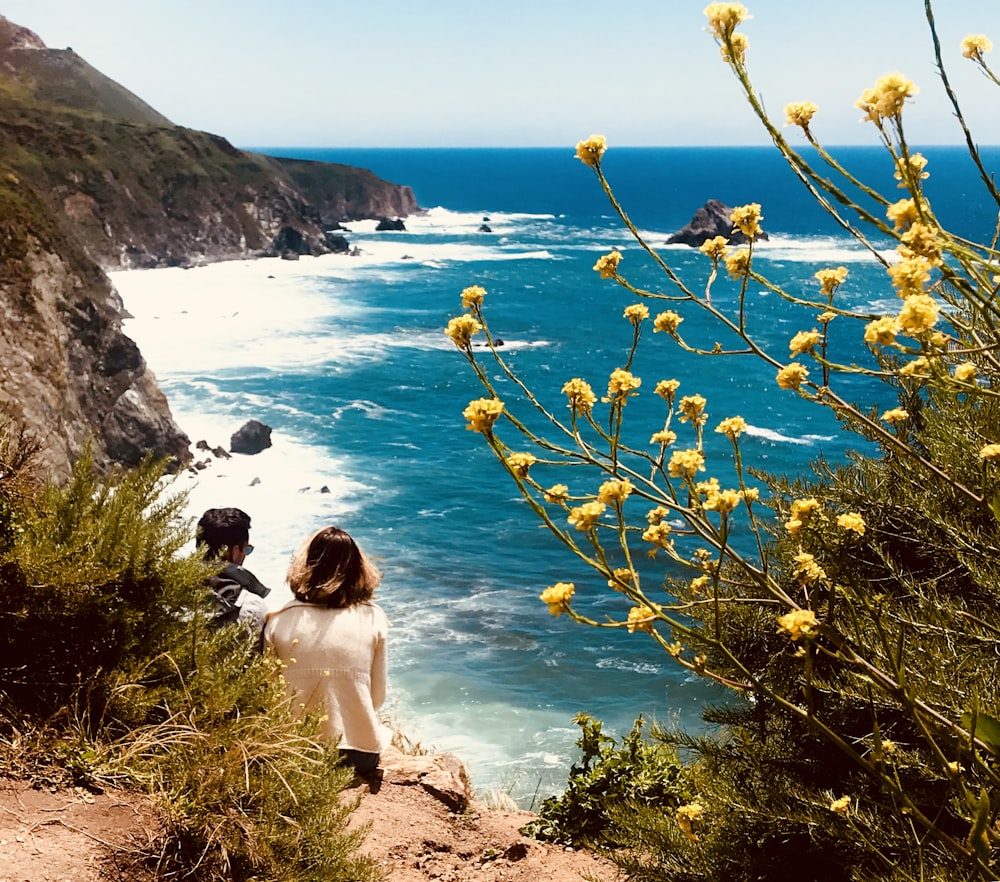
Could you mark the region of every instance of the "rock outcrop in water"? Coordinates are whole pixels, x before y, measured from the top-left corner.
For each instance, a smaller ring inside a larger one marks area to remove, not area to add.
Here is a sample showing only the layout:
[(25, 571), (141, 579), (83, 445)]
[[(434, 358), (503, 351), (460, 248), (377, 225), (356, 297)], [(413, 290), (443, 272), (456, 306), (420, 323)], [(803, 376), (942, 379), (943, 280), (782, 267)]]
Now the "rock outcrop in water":
[[(719, 236), (726, 238), (730, 244), (738, 245), (747, 243), (745, 235), (739, 230), (734, 228), (731, 218), (732, 208), (723, 204), (720, 200), (707, 200), (705, 205), (697, 210), (689, 223), (666, 239), (666, 244), (685, 244), (697, 248), (706, 241)], [(762, 232), (758, 239), (765, 240), (769, 237)]]

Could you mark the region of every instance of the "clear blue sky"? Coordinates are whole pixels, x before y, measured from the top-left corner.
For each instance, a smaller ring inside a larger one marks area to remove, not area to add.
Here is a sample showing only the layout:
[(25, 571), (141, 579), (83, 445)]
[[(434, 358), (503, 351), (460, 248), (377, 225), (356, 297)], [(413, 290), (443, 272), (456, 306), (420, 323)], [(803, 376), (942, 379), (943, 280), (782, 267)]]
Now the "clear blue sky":
[[(104, 73), (127, 87), (177, 124), (222, 134), (238, 146), (567, 146), (594, 133), (605, 134), (612, 146), (647, 145), (760, 144), (764, 140), (704, 25), (705, 0), (632, 0), (619, 4), (595, 0), (303, 0), (287, 4), (255, 0), (0, 0), (0, 14), (35, 31), (52, 48), (70, 47)], [(905, 120), (914, 144), (957, 143), (960, 137), (937, 79), (921, 0), (839, 0), (829, 3), (788, 0), (745, 0), (753, 18), (741, 28), (750, 39), (749, 66), (770, 114), (781, 124), (786, 103), (810, 99), (821, 107), (813, 128), (827, 144), (874, 143), (873, 127), (861, 123), (854, 102), (881, 74), (898, 70), (922, 87)], [(1000, 69), (1000, 3), (995, 0), (937, 0), (935, 13), (949, 72), (980, 144), (1000, 144), (1000, 94), (959, 52), (966, 33), (985, 33), (998, 44), (991, 58)]]

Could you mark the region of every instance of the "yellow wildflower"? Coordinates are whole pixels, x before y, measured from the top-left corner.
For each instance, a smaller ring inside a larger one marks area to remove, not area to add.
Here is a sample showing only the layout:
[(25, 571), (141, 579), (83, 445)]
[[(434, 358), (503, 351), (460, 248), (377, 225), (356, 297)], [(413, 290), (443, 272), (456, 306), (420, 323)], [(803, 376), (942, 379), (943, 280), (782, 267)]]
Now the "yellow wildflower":
[(630, 305), (626, 307), (623, 313), (623, 317), (630, 321), (634, 326), (638, 326), (641, 322), (649, 317), (649, 308), (644, 304), (639, 303)]
[(675, 432), (665, 429), (654, 433), (650, 439), (650, 444), (656, 444), (666, 446), (668, 446), (676, 441), (677, 436)]
[(711, 581), (711, 577), (707, 575), (702, 575), (692, 580), (690, 584), (690, 588), (693, 594), (697, 595), (702, 593), (706, 587)]
[(630, 372), (622, 368), (616, 368), (610, 375), (607, 394), (607, 398), (601, 399), (606, 402), (612, 402), (620, 400), (624, 403), (628, 397), (634, 395), (641, 384), (641, 378), (636, 377)]
[(614, 250), (600, 257), (592, 268), (599, 273), (602, 279), (614, 278), (618, 272), (618, 266), (622, 258), (621, 252)]
[(734, 32), (730, 38), (730, 43), (731, 49), (723, 43), (720, 48), (720, 53), (723, 60), (728, 63), (735, 59), (740, 63), (745, 63), (746, 51), (749, 47), (749, 39), (744, 33)]
[(740, 416), (734, 416), (722, 420), (716, 428), (715, 432), (723, 434), (734, 440), (747, 430), (747, 422)]
[(742, 490), (744, 501), (754, 502), (758, 500), (760, 495), (760, 491), (758, 487), (749, 488), (749, 487)]
[(920, 89), (900, 73), (897, 72), (880, 77), (876, 82), (874, 88), (865, 90), (855, 104), (866, 112), (864, 119), (878, 123), (882, 118), (895, 118), (901, 114), (905, 100), (917, 94)]
[(546, 502), (554, 504), (560, 503), (566, 500), (568, 496), (568, 489), (567, 485), (561, 484), (555, 484), (543, 492), (543, 497)]
[(464, 314), (450, 319), (444, 332), (459, 349), (468, 349), (471, 345), (471, 337), (483, 329), (482, 324), (469, 314)]
[(603, 483), (599, 489), (597, 498), (600, 502), (614, 505), (623, 503), (632, 492), (634, 488), (630, 481), (626, 479), (620, 480), (613, 479)]
[(704, 10), (704, 14), (708, 19), (713, 35), (717, 39), (722, 40), (731, 35), (738, 24), (746, 19), (750, 18), (749, 11), (743, 4), (734, 2), (712, 2)]
[(939, 306), (931, 296), (926, 294), (915, 294), (906, 298), (898, 317), (898, 323), (901, 330), (911, 336), (918, 336), (930, 330), (937, 321), (939, 313)]
[(785, 523), (785, 527), (792, 536), (798, 535), (802, 527), (808, 524), (814, 515), (822, 511), (822, 504), (816, 499), (811, 497), (794, 500), (790, 506), (789, 519)]
[(649, 608), (645, 606), (638, 606), (630, 608), (628, 616), (627, 629), (629, 633), (633, 633), (638, 630), (653, 634), (653, 623), (655, 620), (655, 613)]
[(838, 814), (845, 815), (849, 814), (851, 802), (851, 798), (848, 796), (844, 796), (832, 801), (829, 806), (830, 810)]
[(522, 477), (527, 477), (530, 467), (537, 461), (536, 457), (529, 453), (511, 453), (507, 458), (507, 464), (514, 473)]
[(675, 333), (683, 319), (679, 314), (672, 310), (668, 310), (658, 314), (654, 320), (654, 332), (665, 332), (671, 334)]
[(696, 395), (685, 396), (680, 399), (678, 412), (681, 422), (690, 421), (695, 426), (704, 424), (707, 420), (707, 416), (703, 413), (706, 403), (706, 399), (702, 395), (694, 394)]
[(848, 512), (838, 516), (837, 521), (838, 526), (847, 531), (855, 532), (860, 536), (864, 535), (866, 529), (866, 525), (862, 516), (855, 512)]
[(594, 528), (599, 518), (606, 509), (606, 505), (598, 501), (592, 501), (571, 509), (568, 518), (568, 522), (575, 525), (577, 530), (585, 532)]
[(568, 398), (568, 406), (573, 410), (574, 414), (585, 414), (590, 412), (597, 398), (589, 384), (580, 378), (573, 378), (565, 383), (561, 390)]
[(895, 343), (895, 336), (900, 330), (897, 318), (888, 316), (873, 321), (867, 324), (864, 333), (864, 339), (867, 344), (887, 346)]
[(965, 383), (970, 383), (974, 381), (977, 374), (977, 368), (972, 362), (965, 362), (956, 366), (953, 374), (954, 380)]
[(813, 117), (818, 110), (817, 105), (809, 100), (805, 102), (793, 102), (785, 106), (784, 111), (786, 115), (786, 126), (791, 125), (795, 125), (807, 130), (810, 122)]
[(663, 506), (658, 506), (647, 511), (646, 518), (647, 522), (651, 524), (659, 524), (670, 514), (669, 510)]
[(463, 307), (468, 309), (477, 306), (481, 306), (487, 292), (482, 286), (475, 285), (465, 288), (461, 293), (461, 300)]
[(739, 229), (750, 241), (759, 237), (762, 231), (760, 226), (761, 214), (761, 205), (757, 203), (749, 203), (732, 209), (731, 220), (735, 228)]
[(668, 471), (671, 476), (693, 479), (697, 471), (704, 471), (704, 455), (696, 449), (686, 449), (674, 451), (668, 464)]
[(894, 408), (884, 412), (882, 415), (882, 420), (888, 423), (893, 424), (900, 422), (904, 422), (909, 419), (909, 412), (902, 408)]
[(982, 447), (979, 453), (980, 459), (992, 461), (1000, 459), (1000, 444), (992, 443)]
[(481, 398), (470, 402), (462, 414), (468, 422), (467, 429), (479, 432), (487, 433), (491, 431), (493, 425), (503, 411), (504, 407), (503, 402), (498, 399)]
[(541, 600), (548, 605), (550, 614), (559, 617), (561, 613), (568, 610), (571, 599), (575, 591), (575, 587), (574, 583), (559, 582), (544, 589), (540, 596)]
[(576, 157), (590, 167), (597, 169), (599, 167), (603, 154), (606, 152), (607, 146), (606, 138), (601, 135), (592, 135), (591, 137), (583, 141), (578, 142), (576, 146)]
[(923, 287), (930, 278), (932, 266), (925, 256), (915, 255), (903, 259), (886, 269), (900, 297), (906, 298), (915, 294), (923, 293)]
[(838, 286), (842, 285), (848, 274), (848, 270), (842, 266), (837, 268), (828, 268), (817, 271), (813, 276), (821, 283), (821, 292), (826, 295), (831, 295)]
[(896, 229), (907, 229), (913, 224), (919, 221), (920, 217), (916, 203), (913, 198), (904, 198), (889, 206), (886, 210), (886, 215), (888, 220), (893, 223)]
[(749, 275), (751, 263), (751, 252), (745, 248), (741, 248), (732, 254), (726, 257), (725, 262), (727, 271), (732, 278), (737, 279)]
[(737, 507), (742, 499), (742, 493), (734, 490), (722, 490), (722, 491), (710, 493), (707, 497), (704, 503), (705, 510), (715, 511), (722, 515), (728, 515)]
[(827, 324), (837, 317), (837, 313), (828, 310), (821, 313), (816, 317), (818, 321), (823, 324)]
[[(894, 178), (901, 182), (898, 186), (902, 188), (906, 187), (909, 182), (917, 183), (930, 177), (929, 172), (925, 171), (928, 160), (919, 152), (908, 156), (904, 165), (902, 159), (898, 162), (896, 170), (894, 172)], [(904, 169), (908, 173), (909, 181), (904, 180)]]
[(793, 641), (797, 641), (807, 634), (819, 624), (814, 611), (806, 609), (793, 610), (778, 618), (779, 633), (787, 633)]
[(961, 47), (963, 57), (977, 61), (982, 62), (984, 53), (992, 51), (993, 45), (990, 39), (984, 34), (969, 34), (962, 40)]
[(904, 258), (921, 257), (925, 258), (930, 265), (937, 266), (942, 263), (941, 254), (941, 243), (937, 227), (922, 222), (918, 222), (911, 225), (909, 229), (901, 237), (901, 244), (897, 250)]
[(783, 389), (792, 390), (798, 389), (801, 384), (808, 376), (808, 370), (799, 363), (794, 362), (781, 368), (776, 375), (776, 380), (779, 387)]
[(793, 557), (797, 564), (794, 573), (795, 577), (805, 586), (809, 586), (821, 579), (825, 578), (826, 574), (822, 567), (817, 563), (813, 555), (807, 552), (801, 552)]
[(681, 382), (675, 379), (670, 380), (662, 380), (657, 383), (654, 392), (672, 405), (677, 390)]
[(909, 377), (912, 376), (918, 376), (922, 377), (928, 375), (930, 366), (928, 360), (925, 356), (920, 356), (903, 366), (899, 371), (900, 375)]
[(630, 586), (635, 582), (636, 574), (631, 570), (627, 568), (616, 568), (611, 574), (612, 578), (607, 581), (608, 586), (614, 590), (621, 590), (622, 586)]
[(671, 531), (670, 525), (663, 521), (649, 525), (644, 531), (642, 535), (643, 540), (659, 547), (666, 549), (670, 547), (671, 543), (670, 535)]
[(677, 808), (675, 812), (675, 817), (680, 828), (692, 843), (698, 840), (694, 830), (695, 823), (699, 821), (704, 811), (703, 807), (697, 803), (691, 803)]
[(725, 258), (727, 253), (728, 239), (723, 236), (716, 236), (703, 242), (699, 247), (699, 251), (709, 257), (715, 262)]
[(801, 353), (811, 351), (814, 346), (818, 344), (821, 338), (821, 334), (818, 330), (814, 329), (808, 332), (804, 331), (797, 332), (789, 342), (790, 355), (793, 357)]

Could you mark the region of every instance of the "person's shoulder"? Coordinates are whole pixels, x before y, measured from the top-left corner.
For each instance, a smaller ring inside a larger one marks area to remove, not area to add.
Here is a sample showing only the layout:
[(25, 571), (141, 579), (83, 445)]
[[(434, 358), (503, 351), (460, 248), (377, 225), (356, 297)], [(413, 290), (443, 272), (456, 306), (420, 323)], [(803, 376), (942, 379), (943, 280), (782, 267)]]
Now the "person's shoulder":
[(389, 624), (387, 616), (381, 607), (371, 600), (365, 601), (358, 605), (358, 608), (366, 610), (368, 615), (377, 621), (382, 622), (387, 628)]

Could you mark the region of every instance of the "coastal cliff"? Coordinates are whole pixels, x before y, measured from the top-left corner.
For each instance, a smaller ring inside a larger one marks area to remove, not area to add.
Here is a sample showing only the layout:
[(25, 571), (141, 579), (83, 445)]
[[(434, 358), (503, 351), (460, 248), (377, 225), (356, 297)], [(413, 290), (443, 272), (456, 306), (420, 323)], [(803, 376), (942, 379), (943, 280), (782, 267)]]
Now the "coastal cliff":
[(89, 442), (98, 468), (135, 464), (148, 452), (185, 462), (190, 441), (173, 421), (167, 402), (134, 343), (122, 333), (123, 306), (104, 270), (192, 265), (247, 257), (313, 255), (348, 250), (347, 240), (333, 232), (343, 221), (419, 212), (411, 190), (382, 180), (365, 170), (334, 164), (297, 162), (239, 150), (221, 136), (176, 126), (126, 89), (103, 75), (71, 50), (50, 50), (36, 34), (0, 16), (0, 307), (0, 418), (24, 426), (43, 443), (43, 459), (56, 479), (63, 477)]

